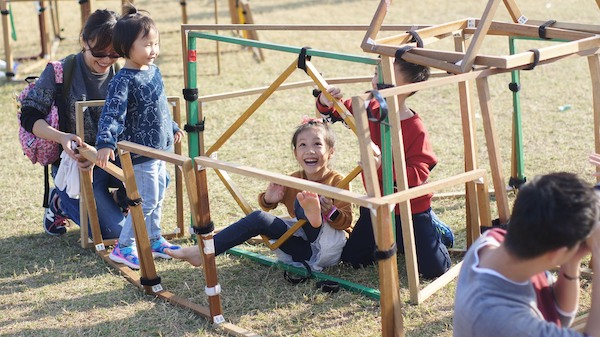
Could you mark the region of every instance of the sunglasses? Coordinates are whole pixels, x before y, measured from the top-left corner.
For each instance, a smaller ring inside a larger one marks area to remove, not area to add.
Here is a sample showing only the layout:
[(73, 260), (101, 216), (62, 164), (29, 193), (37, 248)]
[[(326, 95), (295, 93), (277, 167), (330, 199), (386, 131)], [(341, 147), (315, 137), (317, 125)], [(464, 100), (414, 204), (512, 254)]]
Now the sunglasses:
[(120, 55), (119, 55), (115, 53), (108, 54), (100, 53), (96, 52), (89, 48), (85, 50), (88, 51), (89, 51), (93, 57), (98, 58), (104, 58), (108, 57), (114, 59), (120, 58)]

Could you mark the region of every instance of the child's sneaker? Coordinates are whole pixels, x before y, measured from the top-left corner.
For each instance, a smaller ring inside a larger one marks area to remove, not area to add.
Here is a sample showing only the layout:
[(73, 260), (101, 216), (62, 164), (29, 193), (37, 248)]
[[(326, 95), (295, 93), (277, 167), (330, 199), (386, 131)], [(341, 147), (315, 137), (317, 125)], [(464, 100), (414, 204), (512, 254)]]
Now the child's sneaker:
[(171, 250), (176, 250), (181, 249), (181, 247), (177, 245), (170, 244), (165, 238), (161, 236), (158, 240), (154, 241), (151, 245), (151, 249), (153, 257), (159, 257), (165, 259), (171, 259), (171, 256), (167, 255), (163, 250), (167, 248)]
[(66, 229), (67, 221), (68, 217), (61, 211), (58, 204), (59, 200), (57, 192), (55, 188), (52, 188), (49, 194), (48, 206), (45, 210), (44, 215), (44, 228), (46, 233), (53, 236), (60, 236), (66, 233)]
[(448, 226), (439, 219), (436, 214), (432, 211), (431, 214), (431, 218), (434, 225), (436, 229), (440, 235), (442, 243), (448, 248), (452, 248), (453, 247), (454, 239), (454, 235), (452, 231), (449, 226)]
[(130, 246), (122, 247), (117, 243), (114, 248), (113, 251), (109, 254), (109, 258), (114, 262), (121, 263), (126, 265), (132, 269), (140, 269), (140, 265), (136, 246), (134, 245)]

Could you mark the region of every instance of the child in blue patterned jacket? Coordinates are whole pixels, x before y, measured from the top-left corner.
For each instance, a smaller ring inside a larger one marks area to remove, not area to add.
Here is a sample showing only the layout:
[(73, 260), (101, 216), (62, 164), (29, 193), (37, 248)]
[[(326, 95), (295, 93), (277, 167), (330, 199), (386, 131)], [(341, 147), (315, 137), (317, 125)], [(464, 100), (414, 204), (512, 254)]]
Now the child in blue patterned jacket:
[[(171, 151), (174, 143), (182, 141), (183, 132), (171, 118), (161, 74), (154, 62), (159, 53), (159, 32), (154, 22), (149, 16), (130, 5), (125, 8), (125, 13), (116, 25), (113, 40), (113, 45), (116, 52), (126, 59), (125, 65), (115, 76), (109, 85), (107, 98), (99, 123), (96, 145), (98, 151), (96, 164), (101, 167), (105, 167), (109, 159), (114, 161), (117, 141), (124, 140), (161, 150)], [(135, 154), (132, 158), (136, 182), (142, 201), (142, 207), (154, 257), (171, 258), (163, 252), (165, 248), (175, 250), (181, 248), (171, 244), (162, 237), (160, 228), (161, 210), (165, 189), (168, 183), (168, 178), (164, 161)], [(112, 261), (125, 264), (133, 269), (140, 269), (131, 215), (128, 215), (117, 244), (109, 256)]]

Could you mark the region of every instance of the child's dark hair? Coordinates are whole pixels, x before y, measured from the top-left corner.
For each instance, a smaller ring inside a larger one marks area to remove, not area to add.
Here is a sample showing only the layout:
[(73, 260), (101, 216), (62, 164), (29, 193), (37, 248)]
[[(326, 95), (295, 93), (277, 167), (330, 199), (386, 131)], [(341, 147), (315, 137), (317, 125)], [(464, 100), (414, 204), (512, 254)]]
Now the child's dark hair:
[(124, 5), (123, 15), (117, 22), (115, 28), (115, 33), (113, 39), (113, 46), (116, 53), (123, 57), (128, 58), (130, 50), (132, 46), (138, 37), (146, 37), (151, 30), (158, 30), (155, 23), (152, 18), (148, 16), (148, 12), (143, 10), (139, 10), (131, 4)]
[(291, 143), (292, 150), (295, 150), (296, 146), (297, 138), (301, 132), (310, 128), (318, 128), (322, 129), (324, 137), (325, 142), (329, 149), (333, 148), (335, 146), (336, 138), (334, 131), (330, 128), (328, 123), (324, 123), (322, 119), (312, 118), (306, 118), (297, 128), (293, 135)]
[[(430, 71), (429, 67), (417, 64), (411, 63), (406, 61), (401, 58), (395, 58), (394, 63), (395, 66), (400, 73), (402, 73), (405, 79), (409, 83), (415, 83), (422, 82), (428, 80), (430, 75)], [(411, 96), (417, 92), (413, 92), (408, 95)]]
[[(98, 9), (89, 16), (81, 30), (81, 42), (85, 44), (93, 44), (93, 50), (103, 51), (112, 46), (115, 27), (119, 18), (118, 14), (113, 11), (105, 9)], [(83, 45), (85, 49), (87, 46)]]
[(598, 220), (599, 212), (598, 198), (596, 193), (588, 183), (571, 173), (559, 172), (536, 177), (521, 187), (515, 201), (505, 240), (506, 249), (520, 259), (535, 258), (547, 252), (563, 247), (573, 248), (576, 244), (585, 240)]

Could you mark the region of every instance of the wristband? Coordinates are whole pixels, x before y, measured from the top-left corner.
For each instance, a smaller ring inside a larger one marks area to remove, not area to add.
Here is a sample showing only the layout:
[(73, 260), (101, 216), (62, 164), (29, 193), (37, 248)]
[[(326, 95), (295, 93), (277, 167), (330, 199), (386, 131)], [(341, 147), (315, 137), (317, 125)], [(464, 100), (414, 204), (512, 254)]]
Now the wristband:
[(330, 221), (335, 220), (330, 217), (337, 211), (337, 207), (332, 205), (332, 206), (328, 213), (325, 217), (328, 221)]
[(572, 281), (579, 280), (579, 276), (575, 277), (573, 277), (568, 275), (564, 272), (561, 273), (567, 280)]

